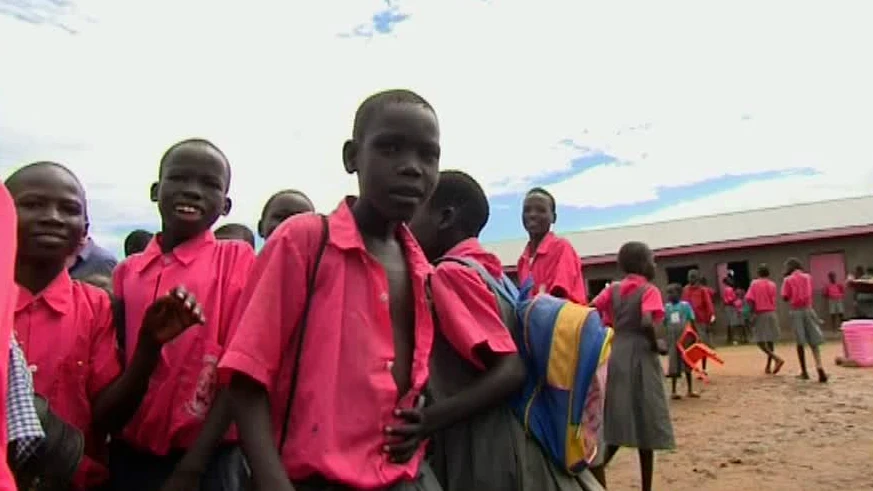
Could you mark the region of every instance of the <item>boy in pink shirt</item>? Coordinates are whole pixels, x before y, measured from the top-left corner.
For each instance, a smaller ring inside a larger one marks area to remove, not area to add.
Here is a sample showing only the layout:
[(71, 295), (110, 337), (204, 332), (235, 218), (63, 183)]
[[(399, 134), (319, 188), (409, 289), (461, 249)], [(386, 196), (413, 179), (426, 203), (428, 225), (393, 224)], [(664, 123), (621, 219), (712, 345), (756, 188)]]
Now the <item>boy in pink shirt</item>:
[(845, 293), (845, 287), (844, 283), (838, 282), (835, 271), (828, 272), (828, 283), (824, 288), (823, 295), (828, 305), (828, 310), (833, 331), (838, 330), (844, 319), (844, 306), (843, 301)]
[[(0, 182), (0, 348), (0, 352), (4, 352), (9, 349), (11, 333), (13, 326), (13, 314), (17, 293), (17, 289), (14, 282), (14, 266), (17, 243), (16, 226), (16, 214), (12, 200), (4, 184)], [(0, 424), (0, 491), (16, 491), (15, 481), (7, 463), (7, 451), (8, 437), (6, 424)], [(6, 397), (7, 393), (9, 356), (0, 356), (0, 404), (0, 421), (6, 422)]]
[(181, 284), (201, 301), (204, 323), (188, 330), (164, 348), (141, 407), (113, 444), (110, 462), (114, 487), (120, 491), (191, 490), (239, 490), (246, 475), (244, 460), (238, 446), (229, 441), (219, 446), (231, 421), (227, 396), (216, 391), (216, 367), (232, 332), (231, 321), (255, 257), (252, 247), (241, 241), (218, 241), (210, 229), (220, 216), (227, 214), (232, 206), (228, 194), (231, 176), (230, 164), (224, 154), (212, 143), (202, 139), (188, 139), (175, 144), (168, 149), (160, 161), (158, 179), (151, 187), (151, 200), (157, 202), (163, 227), (142, 253), (131, 256), (117, 267), (113, 280), (113, 291), (123, 308), (127, 362), (133, 350), (131, 341), (137, 339), (143, 315), (156, 298)]
[(746, 301), (749, 302), (753, 316), (752, 320), (753, 340), (767, 356), (765, 374), (778, 374), (784, 364), (784, 360), (775, 353), (775, 344), (779, 337), (778, 317), (776, 313), (777, 286), (770, 278), (770, 268), (765, 264), (761, 264), (758, 268), (758, 278), (752, 281), (745, 296)]
[(581, 259), (571, 244), (565, 239), (558, 237), (550, 230), (556, 219), (556, 203), (554, 197), (543, 188), (532, 188), (527, 194), (524, 201), (522, 218), (525, 229), (529, 235), (529, 241), (517, 263), (519, 283), (524, 283), (531, 276), (536, 284), (531, 293), (544, 292), (584, 305), (587, 303), (587, 297)]
[(288, 218), (301, 213), (310, 212), (314, 212), (315, 208), (312, 202), (303, 192), (292, 189), (286, 189), (273, 194), (267, 201), (262, 211), (261, 217), (258, 223), (258, 233), (265, 241), (278, 226)]
[(230, 378), (235, 419), (252, 469), (255, 488), (274, 491), (367, 489), (414, 490), (440, 489), (431, 471), (423, 462), (423, 439), (431, 429), (446, 423), (421, 407), (434, 331), (424, 283), (432, 268), (405, 223), (433, 192), (439, 174), (439, 127), (434, 110), (423, 98), (407, 90), (393, 90), (372, 95), (361, 104), (355, 116), (352, 138), (344, 143), (343, 155), (346, 172), (358, 174), (360, 197), (346, 197), (328, 218), (306, 213), (289, 218), (274, 231), (257, 260), (244, 297), (245, 305), (232, 341), (220, 365), (223, 378)]
[(807, 273), (803, 271), (800, 261), (795, 258), (789, 258), (785, 263), (785, 272), (781, 292), (782, 298), (789, 303), (790, 310), (789, 314), (797, 345), (797, 353), (801, 368), (801, 372), (798, 378), (805, 380), (810, 379), (807, 370), (804, 347), (808, 344), (813, 354), (815, 363), (819, 378), (819, 382), (823, 383), (827, 382), (828, 378), (823, 368), (820, 350), (820, 346), (823, 342), (823, 337), (818, 324), (818, 317), (813, 310), (813, 296), (812, 277)]
[(9, 177), (6, 183), (14, 199), (18, 213), (18, 250), (15, 273), (18, 290), (14, 324), (17, 340), (31, 368), (35, 393), (46, 398), (55, 414), (81, 431), (85, 437), (86, 453), (72, 484), (72, 490), (87, 490), (104, 485), (108, 477), (103, 454), (106, 434), (121, 428), (136, 409), (144, 394), (159, 354), (161, 345), (199, 319), (199, 306), (183, 290), (163, 299), (147, 314), (139, 340), (128, 370), (121, 374), (109, 295), (97, 288), (71, 279), (65, 266), (66, 259), (86, 233), (84, 190), (77, 179), (66, 167), (50, 162), (39, 162), (21, 168)]

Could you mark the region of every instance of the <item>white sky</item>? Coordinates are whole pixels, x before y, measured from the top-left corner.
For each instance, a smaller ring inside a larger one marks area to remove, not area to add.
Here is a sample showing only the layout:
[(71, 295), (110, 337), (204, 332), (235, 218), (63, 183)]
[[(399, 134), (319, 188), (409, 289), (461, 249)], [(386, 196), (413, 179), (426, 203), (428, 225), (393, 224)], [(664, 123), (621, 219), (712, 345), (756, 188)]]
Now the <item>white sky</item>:
[(253, 225), (267, 196), (280, 187), (305, 189), (322, 212), (330, 210), (342, 194), (355, 191), (355, 181), (343, 173), (339, 154), (357, 104), (372, 91), (408, 86), (432, 101), (442, 124), (443, 168), (463, 168), (479, 179), (491, 194), (516, 191), (544, 173), (568, 169), (571, 159), (585, 154), (558, 142), (570, 138), (580, 145), (616, 157), (622, 164), (597, 167), (550, 186), (562, 204), (613, 206), (657, 199), (660, 187), (691, 184), (726, 175), (808, 167), (820, 173), (746, 185), (634, 218), (645, 221), (867, 193), (873, 185), (873, 150), (868, 142), (873, 123), (873, 71), (871, 62), (873, 3), (857, 1), (827, 2), (768, 1), (592, 3), (577, 0), (532, 2), (459, 0), (394, 2), (400, 12), (411, 15), (388, 35), (341, 37), (385, 8), (385, 2), (368, 0), (307, 2), (267, 1), (79, 1), (79, 13), (65, 19), (79, 34), (0, 16), (0, 174), (35, 159), (55, 159), (69, 164), (87, 184), (97, 239), (116, 247), (119, 238), (106, 235), (113, 224), (157, 221), (147, 193), (161, 154), (171, 143), (192, 135), (213, 139), (232, 160), (234, 211), (228, 219)]

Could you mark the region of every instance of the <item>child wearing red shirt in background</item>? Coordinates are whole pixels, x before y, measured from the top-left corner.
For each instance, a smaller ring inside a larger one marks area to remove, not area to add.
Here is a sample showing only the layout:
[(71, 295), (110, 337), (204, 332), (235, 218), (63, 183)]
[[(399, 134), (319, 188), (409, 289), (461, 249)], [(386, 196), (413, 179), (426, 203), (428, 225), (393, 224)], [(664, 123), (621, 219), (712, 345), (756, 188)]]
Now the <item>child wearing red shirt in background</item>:
[(223, 379), (230, 378), (235, 420), (251, 467), (255, 489), (275, 491), (340, 490), (356, 489), (437, 490), (441, 488), (424, 460), (423, 440), (431, 430), (451, 422), (450, 415), (421, 408), (435, 329), (424, 284), (432, 268), (405, 224), (433, 192), (439, 175), (439, 127), (434, 109), (421, 96), (406, 90), (391, 90), (368, 97), (358, 109), (354, 121), (352, 138), (343, 145), (345, 171), (357, 174), (360, 197), (347, 197), (327, 219), (307, 213), (288, 218), (273, 232), (258, 258), (248, 284), (236, 333), (220, 364)]
[[(703, 286), (702, 279), (698, 270), (693, 269), (688, 272), (687, 278), (688, 284), (683, 288), (682, 295), (682, 300), (690, 304), (694, 313), (695, 323), (695, 327), (699, 336), (701, 341), (706, 344), (712, 346), (712, 334), (711, 336), (712, 324), (715, 319), (715, 313), (710, 288)], [(706, 358), (704, 358), (701, 369), (706, 370)]]
[(565, 298), (579, 304), (585, 305), (587, 301), (586, 289), (582, 271), (582, 262), (577, 252), (567, 240), (556, 236), (550, 229), (556, 220), (556, 203), (554, 197), (543, 188), (532, 188), (527, 194), (524, 200), (522, 217), (524, 226), (529, 235), (529, 241), (517, 263), (519, 283), (522, 284), (532, 276), (535, 286), (531, 293), (544, 292), (557, 297)]
[(14, 325), (18, 342), (31, 367), (35, 392), (47, 399), (56, 415), (80, 430), (85, 437), (86, 453), (72, 484), (72, 490), (93, 489), (104, 485), (108, 476), (103, 460), (103, 444), (107, 433), (121, 428), (137, 408), (146, 390), (162, 344), (198, 320), (197, 304), (183, 291), (161, 300), (146, 316), (140, 338), (128, 369), (121, 375), (110, 300), (105, 291), (71, 279), (65, 266), (67, 257), (74, 251), (86, 233), (85, 200), (84, 190), (78, 180), (67, 168), (53, 162), (39, 162), (21, 168), (9, 177), (6, 183), (15, 201), (18, 213), (18, 251), (15, 271), (18, 293)]
[(290, 217), (301, 213), (314, 212), (315, 208), (311, 200), (301, 191), (290, 189), (286, 189), (273, 194), (267, 201), (264, 206), (261, 217), (258, 223), (258, 233), (262, 239), (266, 240), (280, 224)]
[(216, 368), (232, 329), (231, 320), (255, 257), (252, 247), (241, 241), (218, 241), (210, 229), (219, 217), (230, 212), (231, 202), (227, 195), (231, 177), (230, 165), (224, 154), (207, 140), (189, 139), (171, 146), (160, 160), (158, 179), (151, 187), (151, 199), (158, 204), (163, 230), (153, 238), (143, 252), (128, 258), (115, 270), (113, 291), (123, 307), (127, 362), (132, 351), (131, 341), (137, 338), (144, 313), (158, 296), (181, 284), (201, 300), (205, 322), (186, 332), (164, 348), (151, 383), (140, 408), (119, 438), (114, 439), (111, 457), (113, 484), (118, 491), (191, 490), (233, 490), (242, 488), (246, 472), (242, 452), (230, 441), (216, 449), (230, 423), (230, 409), (226, 395), (216, 391)]
[(843, 301), (845, 293), (845, 285), (837, 281), (837, 277), (834, 271), (828, 272), (828, 283), (823, 290), (823, 295), (827, 302), (832, 328), (834, 331), (838, 330), (844, 319), (844, 306)]
[[(0, 182), (0, 348), (0, 352), (4, 352), (9, 349), (13, 322), (13, 315), (17, 292), (14, 281), (14, 266), (17, 243), (16, 226), (16, 215), (12, 200), (4, 184)], [(0, 491), (16, 491), (15, 481), (7, 462), (7, 452), (8, 436), (6, 424), (0, 424)], [(0, 356), (0, 401), (0, 422), (6, 422), (6, 399), (8, 379), (8, 370), (9, 356)]]
[[(745, 296), (746, 301), (750, 304), (753, 315), (752, 322), (753, 337), (754, 341), (767, 356), (765, 374), (778, 374), (784, 364), (784, 359), (775, 354), (775, 343), (779, 337), (778, 317), (776, 313), (777, 288), (775, 282), (771, 281), (769, 267), (765, 264), (761, 264), (757, 269), (758, 278), (752, 281)], [(776, 364), (771, 369), (772, 363)]]
[(736, 306), (736, 302), (738, 298), (735, 289), (734, 281), (731, 273), (722, 280), (722, 300), (726, 323), (727, 335), (727, 343), (732, 345), (735, 341), (734, 337), (736, 329), (742, 329), (741, 311), (737, 310)]
[[(637, 448), (640, 460), (643, 491), (651, 491), (654, 461), (654, 450), (668, 450), (676, 447), (663, 380), (664, 374), (658, 354), (666, 354), (666, 350), (658, 344), (654, 327), (663, 320), (665, 312), (660, 290), (651, 283), (655, 273), (654, 256), (649, 247), (642, 242), (629, 242), (622, 246), (618, 254), (619, 266), (626, 276), (622, 280), (599, 294), (592, 303), (607, 323), (612, 325), (615, 332), (609, 364), (604, 417), (604, 440), (607, 445), (604, 466), (608, 464), (620, 447)], [(598, 476), (605, 487), (603, 471), (597, 471)]]
[(801, 367), (801, 373), (797, 377), (806, 381), (810, 378), (807, 371), (804, 346), (808, 344), (813, 355), (820, 382), (825, 383), (828, 379), (823, 367), (820, 350), (820, 346), (823, 342), (823, 337), (818, 325), (818, 318), (812, 308), (813, 298), (812, 277), (803, 270), (800, 261), (795, 258), (789, 258), (785, 263), (785, 273), (781, 291), (782, 298), (789, 303), (790, 309), (789, 315), (796, 340), (798, 357)]

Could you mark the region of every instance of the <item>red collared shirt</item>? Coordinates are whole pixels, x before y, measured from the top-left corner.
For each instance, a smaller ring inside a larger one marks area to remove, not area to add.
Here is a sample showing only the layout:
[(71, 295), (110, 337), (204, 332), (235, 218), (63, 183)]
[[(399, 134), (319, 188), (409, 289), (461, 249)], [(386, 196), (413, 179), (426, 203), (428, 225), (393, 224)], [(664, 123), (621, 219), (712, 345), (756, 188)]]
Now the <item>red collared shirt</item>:
[(845, 294), (845, 286), (841, 283), (828, 283), (824, 289), (824, 295), (826, 299), (833, 300), (842, 300)]
[[(643, 276), (630, 274), (620, 281), (619, 292), (620, 298), (623, 299), (630, 295), (639, 288), (648, 286), (642, 295), (641, 304), (641, 309), (642, 313), (650, 313), (656, 323), (664, 319), (665, 312), (663, 299), (658, 288), (650, 284)], [(613, 288), (609, 287), (602, 290), (593, 301), (592, 304), (598, 311), (606, 324), (611, 326), (614, 319), (613, 312)]]
[(776, 310), (776, 306), (777, 288), (775, 282), (767, 278), (759, 278), (752, 281), (746, 294), (745, 299), (753, 303), (754, 312), (759, 313), (771, 312)]
[(703, 286), (690, 284), (683, 287), (682, 299), (690, 304), (694, 313), (696, 321), (707, 325), (715, 314), (712, 299), (712, 295), (709, 288)]
[(534, 278), (535, 286), (532, 294), (536, 294), (543, 287), (547, 293), (563, 295), (569, 300), (582, 305), (587, 304), (586, 289), (582, 271), (582, 263), (578, 254), (570, 243), (565, 239), (558, 237), (550, 231), (539, 244), (536, 251), (532, 252), (528, 243), (517, 263), (519, 283), (524, 283), (530, 275)]
[[(0, 181), (0, 346), (5, 347), (0, 353), (0, 400), (4, 401), (0, 406), (0, 421), (6, 421), (6, 399), (8, 380), (8, 351), (14, 316), (14, 309), (17, 293), (17, 288), (14, 282), (14, 269), (17, 241), (17, 222), (14, 204), (5, 186)], [(12, 491), (16, 490), (15, 482), (7, 463), (7, 449), (8, 439), (7, 428), (5, 424), (0, 424), (0, 491)]]
[(812, 277), (801, 270), (795, 270), (792, 274), (784, 278), (781, 290), (781, 295), (790, 305), (791, 309), (802, 309), (812, 307), (813, 299)]
[(265, 386), (270, 396), (275, 432), (279, 434), (288, 396), (293, 358), (290, 346), (308, 294), (312, 296), (297, 388), (291, 413), (288, 437), (280, 455), (290, 479), (302, 479), (314, 474), (359, 489), (375, 489), (416, 478), (423, 456), (423, 448), (406, 464), (391, 463), (381, 449), (385, 443), (384, 427), (399, 423), (393, 413), (396, 407), (411, 407), (428, 379), (428, 363), (433, 340), (434, 328), (425, 292), (425, 279), (432, 269), (407, 227), (398, 229), (410, 274), (416, 321), (410, 392), (399, 395), (391, 370), (395, 353), (389, 308), (388, 281), (384, 268), (367, 251), (346, 199), (329, 218), (329, 241), (321, 259), (314, 292), (307, 292), (307, 271), (311, 270), (322, 234), (322, 219), (314, 213), (292, 216), (276, 229), (259, 256), (244, 296), (245, 306), (235, 334), (220, 365), (223, 380), (233, 372), (243, 373)]
[[(503, 323), (499, 307), (494, 294), (476, 271), (455, 262), (447, 261), (439, 264), (432, 277), (431, 282), (435, 312), (439, 321), (439, 329), (455, 350), (465, 359), (481, 370), (485, 367), (475, 353), (478, 347), (486, 346), (492, 353), (499, 354), (516, 353), (517, 349), (507, 328)], [(477, 261), (495, 278), (500, 278), (503, 273), (500, 261), (496, 256), (485, 251), (477, 239), (471, 238), (459, 243), (444, 255), (448, 257), (470, 258)]]
[(214, 398), (216, 386), (216, 367), (227, 343), (232, 329), (231, 322), (254, 259), (254, 252), (248, 244), (238, 241), (217, 241), (210, 230), (164, 254), (160, 251), (160, 234), (153, 239), (142, 253), (131, 256), (117, 267), (113, 279), (114, 293), (124, 305), (126, 325), (126, 354), (128, 362), (132, 359), (145, 311), (158, 298), (181, 284), (193, 294), (202, 307), (206, 323), (194, 326), (163, 347), (160, 360), (150, 380), (149, 388), (139, 409), (123, 432), (124, 440), (137, 448), (162, 456), (174, 449), (187, 449), (192, 445), (202, 428), (202, 424)]
[[(31, 368), (35, 392), (45, 397), (56, 414), (67, 422), (80, 429), (86, 437), (86, 449), (92, 458), (103, 450), (102, 444), (91, 431), (93, 401), (121, 372), (110, 300), (106, 292), (90, 285), (72, 280), (65, 269), (41, 292), (35, 296), (27, 289), (19, 287), (14, 326), (17, 339)], [(102, 483), (109, 477), (105, 466), (86, 455), (75, 478), (75, 489), (85, 490)]]

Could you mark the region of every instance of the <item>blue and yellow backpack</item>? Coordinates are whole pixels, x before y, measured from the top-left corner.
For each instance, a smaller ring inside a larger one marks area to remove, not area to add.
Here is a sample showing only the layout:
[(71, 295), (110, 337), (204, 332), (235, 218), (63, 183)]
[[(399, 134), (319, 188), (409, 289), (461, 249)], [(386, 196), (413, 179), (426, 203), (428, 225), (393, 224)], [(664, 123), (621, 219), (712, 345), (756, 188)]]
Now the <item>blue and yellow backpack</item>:
[(577, 473), (587, 468), (598, 454), (606, 386), (606, 373), (612, 342), (612, 330), (604, 326), (598, 313), (593, 309), (545, 293), (528, 298), (534, 282), (529, 279), (519, 290), (505, 274), (498, 281), (482, 265), (470, 258), (444, 257), (439, 261), (453, 261), (474, 269), (495, 294), (507, 325), (512, 333), (520, 354), (527, 367), (527, 377), (522, 390), (511, 403), (516, 414), (526, 429), (539, 443), (557, 466), (571, 473)]

